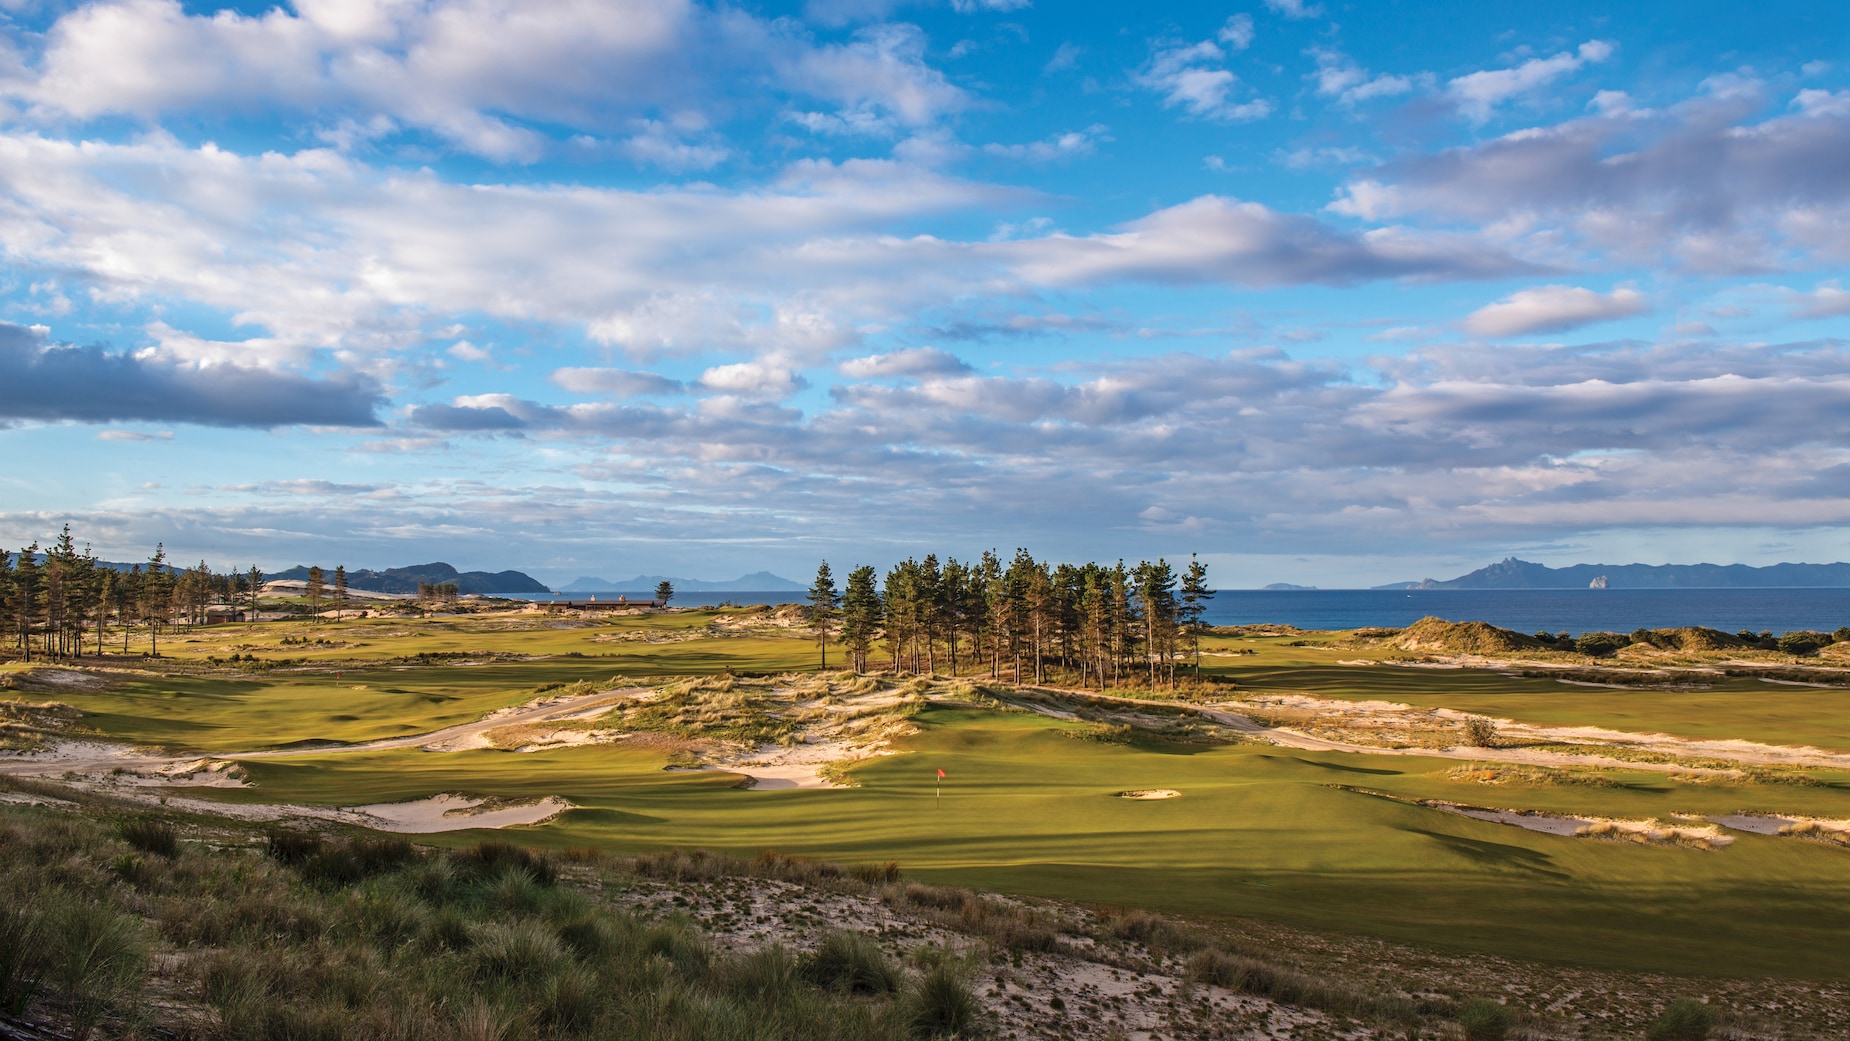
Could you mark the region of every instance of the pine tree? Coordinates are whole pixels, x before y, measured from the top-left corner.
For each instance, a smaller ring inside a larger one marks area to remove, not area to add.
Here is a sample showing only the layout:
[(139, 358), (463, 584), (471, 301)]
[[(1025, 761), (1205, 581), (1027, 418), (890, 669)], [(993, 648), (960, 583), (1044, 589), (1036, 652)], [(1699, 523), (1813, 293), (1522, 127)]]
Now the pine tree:
[(253, 627), (257, 620), (259, 600), (264, 574), (258, 567), (252, 566), (247, 574), (248, 584), (248, 592), (250, 605), (249, 622)]
[(311, 621), (319, 615), (319, 606), (325, 592), (324, 571), (317, 565), (309, 567), (305, 591), (305, 596), (308, 604), (309, 614)]
[(335, 571), (334, 586), (334, 599), (337, 616), (337, 621), (342, 620), (343, 614), (349, 600), (349, 589), (347, 572), (344, 565), (338, 565)]
[(11, 566), (12, 558), (11, 553), (0, 549), (0, 636), (9, 630), (14, 608), (15, 586), (15, 577)]
[(142, 575), (140, 609), (143, 618), (149, 629), (151, 657), (159, 657), (158, 638), (161, 627), (171, 615), (171, 576), (165, 561), (164, 544), (157, 544), (157, 549), (151, 557)]
[(664, 607), (671, 601), (675, 594), (675, 590), (671, 582), (666, 579), (657, 584), (654, 594), (654, 599), (661, 602)]
[(1201, 623), (1209, 602), (1217, 592), (1206, 585), (1207, 567), (1198, 560), (1195, 554), (1191, 553), (1190, 563), (1183, 577), (1181, 589), (1181, 606), (1178, 612), (1178, 618), (1183, 631), (1188, 635), (1190, 647), (1193, 656), (1196, 676), (1200, 676), (1200, 636), (1205, 627)]
[[(1134, 572), (1135, 589), (1145, 626), (1145, 653), (1152, 687), (1157, 683), (1159, 666), (1166, 662), (1172, 663), (1174, 634), (1176, 626), (1175, 580), (1172, 568), (1160, 557), (1156, 563), (1140, 562)], [(1170, 677), (1173, 686), (1173, 670)]]
[(810, 626), (816, 637), (820, 653), (820, 669), (827, 670), (827, 638), (841, 602), (827, 560), (820, 563), (814, 583), (809, 591), (809, 601), (811, 608)]
[(856, 568), (848, 578), (842, 601), (842, 625), (840, 639), (850, 652), (854, 670), (857, 674), (866, 672), (868, 655), (884, 620), (882, 600), (876, 588), (876, 571), (869, 565)]
[(109, 611), (118, 601), (121, 582), (116, 572), (112, 569), (103, 569), (97, 591), (98, 618), (97, 627), (97, 652), (99, 657), (104, 653), (103, 642), (107, 634), (107, 624)]

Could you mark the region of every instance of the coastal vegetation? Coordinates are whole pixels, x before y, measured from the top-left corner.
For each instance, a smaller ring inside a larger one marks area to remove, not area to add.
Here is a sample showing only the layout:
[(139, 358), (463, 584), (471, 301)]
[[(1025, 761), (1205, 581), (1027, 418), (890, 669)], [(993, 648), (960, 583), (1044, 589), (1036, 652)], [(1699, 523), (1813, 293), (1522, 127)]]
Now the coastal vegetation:
[[(1837, 639), (1809, 649), (1696, 628), (1633, 632), (1609, 654), (1485, 625), (1427, 619), (1405, 629), (1318, 633), (1277, 626), (1192, 627), (1174, 571), (1171, 627), (1160, 567), (1075, 569), (1039, 619), (1062, 571), (1021, 554), (1007, 567), (903, 564), (884, 580), (857, 566), (836, 599), (821, 574), (806, 603), (775, 607), (570, 609), (543, 603), (429, 600), (411, 616), (306, 611), (306, 593), (260, 596), (263, 622), (167, 626), (156, 658), (73, 640), (51, 659), (42, 627), (1, 671), (0, 876), (25, 935), (108, 936), (126, 960), (87, 960), (51, 941), (0, 959), (37, 1023), (127, 1033), (148, 1007), (202, 1036), (473, 1036), (631, 1036), (643, 1026), (687, 1037), (784, 1037), (836, 1023), (842, 1037), (1060, 1033), (1092, 1038), (1186, 1022), (1185, 1033), (1295, 1037), (1451, 1036), (1504, 1023), (1508, 1035), (1629, 1037), (1692, 1014), (1672, 998), (1695, 993), (1737, 1037), (1777, 1037), (1782, 1018), (1822, 1037), (1850, 1028), (1841, 933), (1849, 927), (1850, 661)], [(1127, 620), (1098, 642), (1086, 631), (1086, 591), (1113, 590), (1120, 573)], [(613, 944), (590, 961), (560, 929), (577, 921)], [(496, 950), (535, 966), (530, 976), (485, 967)], [(982, 608), (947, 606), (980, 588)], [(1144, 974), (1117, 992), (1111, 972)]]

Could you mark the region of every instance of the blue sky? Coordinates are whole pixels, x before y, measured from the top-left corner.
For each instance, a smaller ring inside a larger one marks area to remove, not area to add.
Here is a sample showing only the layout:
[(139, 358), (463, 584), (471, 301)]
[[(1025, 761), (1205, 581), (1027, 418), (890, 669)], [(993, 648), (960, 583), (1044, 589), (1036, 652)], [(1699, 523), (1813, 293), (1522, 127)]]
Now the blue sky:
[(1459, 572), (1511, 553), (1550, 562), (1840, 560), (1850, 511), (1850, 16), (1823, 4), (1061, 4), (1000, 0), (815, 0), (809, 4), (324, 0), (280, 6), (0, 0), (0, 321), (0, 543), (21, 544), (69, 522), (105, 556), (141, 556), (153, 542), (219, 564), (388, 566), (438, 558), (557, 579), (659, 572), (717, 579), (762, 567), (801, 578), (815, 566), (1025, 546), (1058, 559), (1202, 553), (1219, 583), (1354, 585)]

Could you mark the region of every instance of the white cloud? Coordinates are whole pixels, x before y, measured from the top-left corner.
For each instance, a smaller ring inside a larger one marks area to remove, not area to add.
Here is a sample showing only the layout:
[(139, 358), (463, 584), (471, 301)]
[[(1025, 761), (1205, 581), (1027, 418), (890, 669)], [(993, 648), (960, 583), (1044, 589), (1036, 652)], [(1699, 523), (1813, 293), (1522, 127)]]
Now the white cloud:
[(1241, 82), (1236, 75), (1222, 66), (1226, 53), (1213, 41), (1202, 41), (1191, 45), (1175, 46), (1158, 50), (1147, 67), (1134, 77), (1140, 85), (1163, 95), (1164, 107), (1185, 107), (1191, 115), (1220, 121), (1237, 122), (1266, 118), (1272, 111), (1272, 103), (1263, 97), (1235, 103), (1229, 96)]
[(1120, 280), (1151, 281), (1174, 284), (1227, 283), (1256, 286), (1306, 283), (1341, 284), (1384, 278), (1481, 278), (1516, 272), (1524, 266), (1500, 252), (1459, 237), (1410, 235), (1390, 229), (1353, 236), (1304, 217), (1280, 213), (1257, 203), (1205, 196), (1132, 221), (1115, 232), (1076, 237), (1060, 234), (987, 247), (1008, 259), (1030, 283), (1046, 285), (1087, 285)]
[(1084, 49), (1069, 41), (1062, 43), (1053, 56), (1043, 67), (1043, 74), (1049, 74), (1077, 67), (1079, 57), (1084, 53)]
[(1487, 120), (1495, 108), (1506, 101), (1524, 95), (1578, 70), (1587, 64), (1603, 62), (1614, 52), (1613, 44), (1600, 40), (1589, 40), (1572, 52), (1562, 52), (1551, 57), (1531, 59), (1513, 68), (1480, 71), (1457, 77), (1447, 83), (1447, 92), (1467, 117), (1479, 123)]
[(851, 43), (806, 48), (782, 58), (778, 64), (786, 81), (799, 90), (840, 103), (846, 113), (868, 113), (908, 127), (921, 127), (966, 107), (969, 101), (965, 93), (924, 61), (926, 39), (922, 31), (911, 25), (887, 24), (861, 30)]
[(110, 428), (99, 431), (96, 436), (98, 440), (119, 442), (140, 443), (172, 441), (175, 433), (171, 430), (149, 431), (141, 431), (116, 428)]
[(1063, 159), (1082, 157), (1094, 153), (1098, 141), (1108, 141), (1105, 125), (1096, 124), (1079, 131), (1071, 131), (1042, 140), (1025, 144), (1008, 144), (991, 143), (983, 146), (984, 153), (1023, 162), (1048, 162)]
[(938, 377), (968, 373), (972, 371), (969, 365), (950, 353), (934, 347), (905, 348), (905, 349), (846, 360), (838, 364), (838, 371), (848, 377), (865, 380), (901, 377)]
[[(510, 0), (385, 0), (379, 3), (309, 2), (252, 16), (232, 10), (189, 15), (176, 0), (122, 0), (78, 6), (52, 23), (32, 69), (0, 87), (45, 122), (126, 114), (152, 123), (171, 113), (262, 114), (281, 109), (325, 120), (324, 137), (346, 149), (407, 129), (427, 132), (457, 148), (498, 161), (530, 161), (543, 155), (555, 128), (604, 135), (635, 119), (707, 105), (722, 68), (769, 85), (773, 94), (834, 102), (845, 112), (918, 128), (967, 105), (966, 95), (925, 62), (922, 32), (908, 25), (867, 27), (846, 43), (815, 44), (792, 22), (762, 20), (738, 10), (711, 10), (686, 0), (572, 0), (536, 5)], [(687, 142), (648, 125), (625, 142), (636, 160), (673, 169), (707, 169), (725, 156), (716, 142)]]
[(1650, 304), (1643, 294), (1633, 289), (1621, 288), (1604, 295), (1588, 289), (1563, 285), (1551, 285), (1519, 291), (1474, 312), (1463, 321), (1464, 329), (1475, 335), (1489, 337), (1513, 336), (1541, 332), (1560, 332), (1599, 322), (1649, 313)]
[(1241, 13), (1229, 17), (1216, 35), (1219, 42), (1226, 44), (1234, 50), (1244, 50), (1250, 46), (1255, 37), (1254, 22), (1249, 14)]
[(731, 151), (722, 144), (712, 141), (696, 143), (688, 141), (673, 128), (659, 121), (643, 120), (639, 132), (622, 141), (621, 150), (636, 162), (674, 171), (708, 170), (726, 161)]
[(568, 367), (555, 370), (548, 379), (563, 389), (574, 393), (610, 395), (616, 397), (634, 397), (683, 393), (686, 389), (684, 384), (652, 372), (607, 368)]
[(779, 401), (808, 386), (808, 382), (793, 368), (789, 358), (773, 355), (750, 361), (717, 366), (707, 369), (698, 380), (701, 386), (711, 391), (752, 400)]
[(1320, 16), (1322, 12), (1322, 5), (1308, 4), (1303, 0), (1265, 0), (1265, 5), (1273, 11), (1288, 19), (1306, 19)]
[(1758, 93), (1730, 90), (1723, 97), (1712, 93), (1655, 112), (1581, 116), (1556, 125), (1526, 129), (1469, 146), (1395, 160), (1344, 186), (1330, 210), (1369, 221), (1419, 220), (1477, 228), (1489, 240), (1504, 243), (1539, 263), (1565, 268), (1599, 263), (1633, 263), (1713, 274), (1740, 274), (1840, 265), (1850, 257), (1850, 181), (1838, 174), (1850, 160), (1850, 115), (1797, 113), (1749, 123), (1762, 109)]
[(1842, 289), (1835, 280), (1819, 284), (1811, 293), (1792, 294), (1793, 312), (1799, 318), (1814, 318), (1850, 315), (1850, 290)]
[(1318, 70), (1312, 75), (1317, 83), (1317, 93), (1323, 96), (1335, 98), (1345, 106), (1379, 98), (1407, 94), (1415, 88), (1415, 79), (1397, 74), (1376, 76), (1339, 51), (1318, 48), (1311, 52), (1318, 62)]

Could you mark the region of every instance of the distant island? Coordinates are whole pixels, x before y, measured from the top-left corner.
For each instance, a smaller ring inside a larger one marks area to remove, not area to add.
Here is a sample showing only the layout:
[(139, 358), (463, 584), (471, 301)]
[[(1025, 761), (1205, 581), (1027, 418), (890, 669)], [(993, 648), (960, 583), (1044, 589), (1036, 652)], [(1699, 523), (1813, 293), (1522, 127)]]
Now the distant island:
[(1319, 587), (1308, 585), (1301, 585), (1283, 582), (1276, 582), (1261, 587), (1262, 591), (1314, 591)]
[[(349, 587), (356, 590), (386, 593), (418, 593), (420, 583), (431, 585), (453, 584), (460, 594), (547, 593), (548, 587), (525, 573), (511, 570), (494, 573), (476, 571), (461, 572), (447, 563), (436, 562), (377, 571), (368, 569), (349, 571), (347, 577)], [(271, 581), (306, 581), (309, 575), (309, 566), (299, 565), (289, 570), (264, 576)], [(324, 582), (333, 583), (334, 568), (324, 566)]]
[(1578, 564), (1557, 569), (1512, 557), (1450, 580), (1427, 579), (1371, 587), (1377, 589), (1614, 589), (1829, 587), (1850, 587), (1850, 563), (1813, 564), (1782, 563), (1760, 567), (1741, 565), (1689, 564), (1645, 565)]
[(595, 577), (580, 577), (558, 589), (562, 592), (653, 592), (661, 582), (667, 581), (679, 592), (803, 592), (807, 586), (765, 571), (761, 571), (730, 580), (712, 581), (657, 575), (641, 575), (625, 580), (611, 580)]

